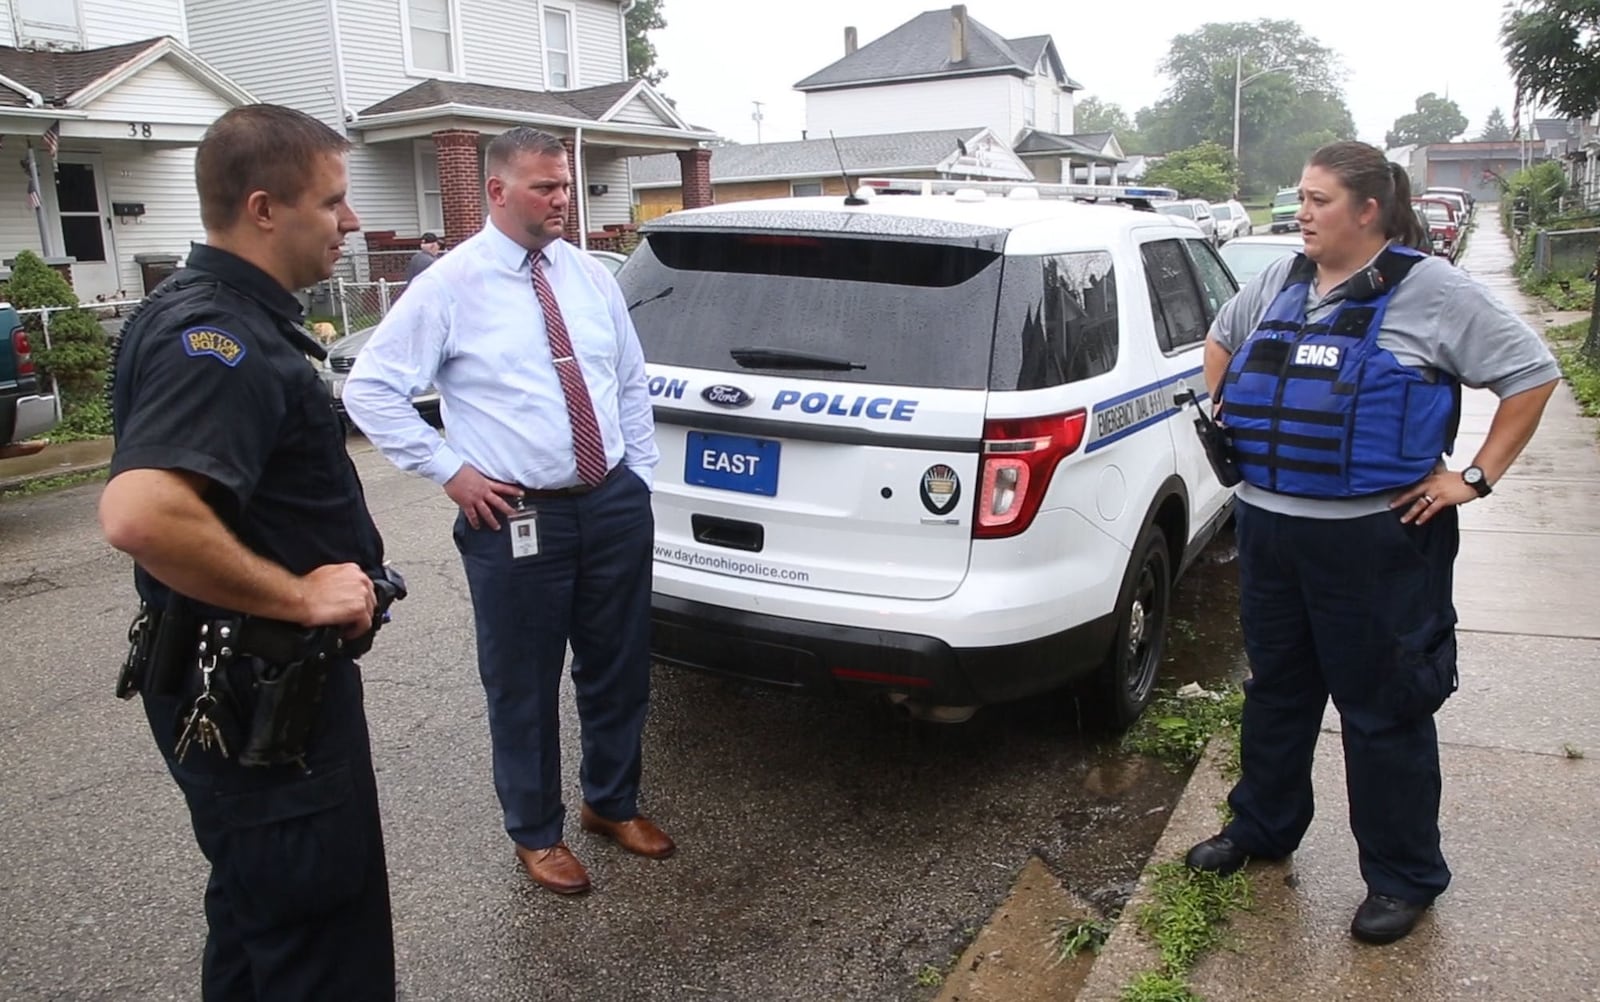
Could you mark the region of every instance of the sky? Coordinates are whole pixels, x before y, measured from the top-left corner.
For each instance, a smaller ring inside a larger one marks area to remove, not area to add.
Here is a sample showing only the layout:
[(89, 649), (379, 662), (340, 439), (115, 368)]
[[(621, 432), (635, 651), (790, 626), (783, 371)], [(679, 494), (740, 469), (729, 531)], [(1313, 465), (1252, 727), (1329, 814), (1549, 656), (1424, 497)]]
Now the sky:
[[(1174, 36), (1194, 31), (1204, 22), (1252, 21), (1261, 18), (1296, 20), (1313, 38), (1336, 52), (1346, 73), (1344, 92), (1361, 139), (1380, 145), (1397, 117), (1413, 111), (1416, 97), (1430, 91), (1453, 98), (1469, 121), (1467, 136), (1475, 136), (1496, 105), (1510, 123), (1515, 92), (1497, 40), (1503, 0), (1347, 0), (1299, 6), (1261, 0), (1206, 0), (1202, 3), (1149, 0), (1137, 5), (1111, 0), (1044, 2), (1037, 0), (967, 0), (969, 16), (1006, 37), (1051, 34), (1069, 75), (1084, 87), (1077, 97), (1092, 95), (1121, 105), (1130, 115), (1160, 98), (1169, 83), (1156, 71)], [(805, 100), (792, 84), (844, 56), (844, 27), (856, 26), (863, 47), (923, 11), (950, 7), (931, 0), (664, 0), (661, 10), (668, 27), (652, 33), (660, 67), (669, 73), (661, 87), (688, 120), (741, 144), (757, 141), (754, 100), (763, 102), (760, 138), (767, 142), (801, 139)]]

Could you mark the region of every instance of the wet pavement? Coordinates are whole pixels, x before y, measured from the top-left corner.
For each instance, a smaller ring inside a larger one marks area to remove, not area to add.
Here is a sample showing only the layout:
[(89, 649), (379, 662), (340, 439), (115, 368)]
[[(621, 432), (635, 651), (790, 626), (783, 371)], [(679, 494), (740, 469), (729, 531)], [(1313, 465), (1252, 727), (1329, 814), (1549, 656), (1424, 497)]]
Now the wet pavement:
[[(1002, 900), (1029, 858), (1039, 856), (1071, 892), (1106, 910), (1125, 900), (1180, 791), (1184, 777), (1082, 737), (1071, 700), (1045, 699), (983, 711), (967, 726), (916, 725), (864, 704), (804, 699), (667, 669), (658, 670), (646, 743), (644, 808), (679, 840), (679, 854), (665, 863), (630, 857), (568, 824), (569, 842), (593, 872), (596, 892), (571, 901), (532, 888), (515, 864), (493, 793), (484, 703), (472, 653), (471, 615), (461, 568), (448, 536), (454, 508), (433, 484), (396, 472), (358, 438), (351, 441), (374, 513), (413, 589), (364, 670), (393, 891), (400, 982), (404, 999), (923, 1000), (938, 989), (917, 983), (924, 966), (945, 969)], [(138, 708), (110, 695), (132, 602), (129, 563), (99, 540), (93, 484), (35, 497), (0, 500), (0, 622), (5, 624), (0, 710), (0, 997), (23, 999), (195, 999), (205, 872), (180, 799), (152, 747)], [(1239, 670), (1234, 572), (1225, 540), (1206, 554), (1174, 599), (1173, 679), (1213, 678)], [(578, 736), (569, 685), (564, 720), (566, 790), (575, 804)]]

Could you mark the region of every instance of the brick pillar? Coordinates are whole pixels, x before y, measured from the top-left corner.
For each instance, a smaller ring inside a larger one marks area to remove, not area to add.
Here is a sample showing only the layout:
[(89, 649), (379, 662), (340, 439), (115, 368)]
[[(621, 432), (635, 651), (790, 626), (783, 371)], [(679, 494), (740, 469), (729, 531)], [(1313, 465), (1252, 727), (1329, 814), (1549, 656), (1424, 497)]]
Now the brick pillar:
[(714, 204), (710, 172), (711, 150), (702, 148), (677, 152), (681, 167), (682, 193), (682, 202), (685, 209), (707, 206)]
[(577, 158), (578, 154), (571, 139), (561, 139), (562, 144), (566, 151), (570, 176), (573, 180), (569, 201), (565, 217), (565, 238), (575, 245), (580, 244), (580, 228), (579, 199), (584, 196), (577, 183), (578, 175)]
[(445, 230), (443, 236), (446, 246), (454, 246), (479, 231), (485, 221), (484, 187), (478, 148), (479, 133), (473, 131), (459, 130), (445, 130), (432, 133), (437, 155)]

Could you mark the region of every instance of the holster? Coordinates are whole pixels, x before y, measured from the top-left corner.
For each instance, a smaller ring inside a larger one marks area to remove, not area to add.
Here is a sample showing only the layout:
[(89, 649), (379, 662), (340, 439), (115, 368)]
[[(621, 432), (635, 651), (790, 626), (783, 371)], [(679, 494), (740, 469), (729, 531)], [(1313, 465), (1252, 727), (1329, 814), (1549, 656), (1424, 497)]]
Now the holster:
[(243, 766), (273, 766), (293, 763), (302, 760), (317, 716), (327, 672), (341, 655), (338, 630), (329, 626), (309, 630), (276, 621), (247, 618), (239, 622), (239, 656), (250, 658), (250, 719), (238, 759)]
[(1194, 404), (1196, 412), (1194, 423), (1208, 462), (1221, 485), (1225, 487), (1234, 487), (1243, 479), (1237, 464), (1231, 434), (1228, 428), (1212, 420), (1192, 389), (1186, 389), (1177, 395), (1175, 401), (1180, 407), (1187, 403)]
[(196, 646), (201, 619), (189, 604), (174, 596), (165, 610), (143, 603), (128, 630), (129, 650), (119, 673), (115, 695), (126, 700), (139, 692), (160, 696), (174, 695), (183, 687), (185, 674), (196, 665)]

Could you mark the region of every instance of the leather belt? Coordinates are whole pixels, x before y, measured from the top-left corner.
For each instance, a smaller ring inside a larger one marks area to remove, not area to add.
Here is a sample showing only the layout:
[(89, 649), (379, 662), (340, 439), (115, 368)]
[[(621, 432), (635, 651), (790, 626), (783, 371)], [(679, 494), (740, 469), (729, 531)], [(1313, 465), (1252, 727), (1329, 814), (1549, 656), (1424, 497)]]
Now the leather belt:
[(528, 499), (550, 499), (585, 495), (611, 482), (627, 469), (624, 463), (619, 463), (610, 470), (598, 485), (581, 484), (568, 487), (551, 489), (538, 489), (520, 485), (523, 491), (523, 496)]

